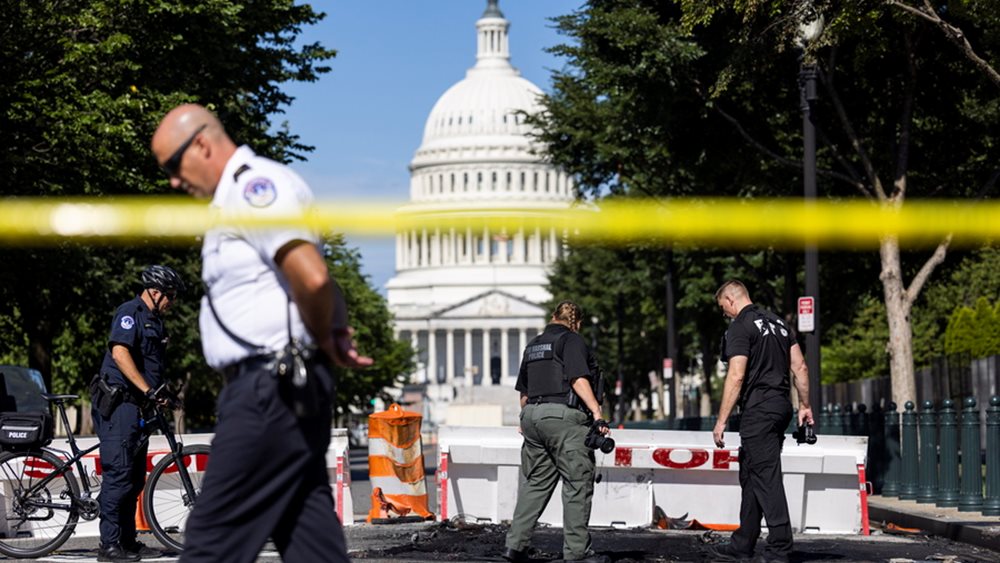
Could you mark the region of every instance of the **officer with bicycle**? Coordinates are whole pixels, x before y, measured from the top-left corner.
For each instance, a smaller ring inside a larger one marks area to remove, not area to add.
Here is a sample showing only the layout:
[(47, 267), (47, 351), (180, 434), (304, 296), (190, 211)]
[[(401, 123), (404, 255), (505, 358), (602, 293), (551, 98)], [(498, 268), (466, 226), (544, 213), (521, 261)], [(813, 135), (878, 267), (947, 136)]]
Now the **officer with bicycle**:
[(587, 527), (590, 519), (595, 471), (594, 438), (601, 444), (609, 432), (591, 381), (591, 361), (585, 341), (578, 333), (582, 318), (581, 308), (571, 301), (561, 301), (553, 312), (550, 325), (525, 348), (515, 389), (520, 392), (521, 402), (520, 428), (524, 439), (521, 452), (521, 481), (516, 505), (503, 557), (513, 563), (523, 563), (530, 560), (528, 553), (533, 529), (560, 479), (563, 483), (564, 557), (566, 561), (605, 562), (608, 558), (593, 552)]
[(100, 458), (102, 474), (101, 492), (98, 499), (100, 506), (100, 544), (97, 560), (103, 562), (138, 561), (143, 557), (159, 556), (160, 552), (145, 546), (136, 539), (135, 515), (138, 497), (145, 482), (148, 444), (143, 438), (140, 422), (144, 405), (150, 402), (164, 404), (171, 401), (165, 396), (155, 394), (164, 381), (163, 366), (167, 338), (161, 317), (186, 287), (177, 272), (167, 266), (152, 265), (141, 273), (142, 293), (118, 307), (112, 322), (107, 351), (99, 374), (91, 384), (93, 422), (100, 441)]

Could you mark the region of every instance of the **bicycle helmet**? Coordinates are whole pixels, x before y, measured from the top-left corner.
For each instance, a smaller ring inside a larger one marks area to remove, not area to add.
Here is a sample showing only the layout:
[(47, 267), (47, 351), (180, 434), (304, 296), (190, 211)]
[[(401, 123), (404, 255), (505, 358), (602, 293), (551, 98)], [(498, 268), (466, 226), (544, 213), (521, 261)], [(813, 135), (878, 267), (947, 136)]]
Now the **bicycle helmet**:
[(185, 289), (185, 285), (182, 279), (178, 273), (170, 267), (159, 265), (153, 265), (146, 268), (141, 275), (141, 279), (144, 289), (153, 288), (165, 293), (173, 292), (182, 293)]

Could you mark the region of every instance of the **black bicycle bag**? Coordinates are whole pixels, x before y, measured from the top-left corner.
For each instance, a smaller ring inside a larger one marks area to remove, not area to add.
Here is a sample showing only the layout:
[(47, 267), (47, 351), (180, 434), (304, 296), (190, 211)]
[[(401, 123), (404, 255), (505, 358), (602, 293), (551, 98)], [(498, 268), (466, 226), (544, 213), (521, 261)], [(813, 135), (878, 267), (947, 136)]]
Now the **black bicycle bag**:
[(6, 451), (21, 451), (40, 448), (51, 443), (54, 432), (53, 418), (49, 412), (40, 411), (32, 412), (8, 412), (0, 413), (0, 448)]

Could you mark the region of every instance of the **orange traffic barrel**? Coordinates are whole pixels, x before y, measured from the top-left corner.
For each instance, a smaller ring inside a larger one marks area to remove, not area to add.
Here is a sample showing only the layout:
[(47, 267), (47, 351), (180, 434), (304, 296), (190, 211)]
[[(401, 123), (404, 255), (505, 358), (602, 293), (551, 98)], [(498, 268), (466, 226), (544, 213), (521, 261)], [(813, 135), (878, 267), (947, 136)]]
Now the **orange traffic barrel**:
[(434, 515), (429, 511), (420, 433), (422, 418), (420, 414), (403, 410), (398, 404), (392, 404), (385, 412), (375, 413), (369, 416), (368, 434), (369, 438), (369, 475), (373, 490), (372, 506), (367, 519), (368, 523), (383, 523), (405, 519), (433, 519)]

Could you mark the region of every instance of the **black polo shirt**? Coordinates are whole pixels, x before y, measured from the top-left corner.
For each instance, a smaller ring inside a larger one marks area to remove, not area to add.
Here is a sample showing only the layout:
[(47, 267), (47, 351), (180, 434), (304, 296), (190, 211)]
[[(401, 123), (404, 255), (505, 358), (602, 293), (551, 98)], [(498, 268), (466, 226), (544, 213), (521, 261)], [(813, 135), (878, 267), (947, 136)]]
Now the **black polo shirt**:
[(722, 354), (723, 361), (728, 362), (730, 358), (737, 356), (746, 356), (748, 360), (740, 394), (740, 404), (744, 409), (770, 396), (781, 394), (787, 397), (790, 392), (790, 349), (796, 342), (795, 333), (776, 315), (753, 304), (743, 308), (727, 329)]
[(163, 365), (167, 338), (161, 318), (148, 308), (139, 296), (119, 306), (112, 321), (107, 350), (100, 371), (107, 375), (110, 382), (125, 385), (132, 385), (119, 369), (112, 356), (111, 349), (116, 343), (128, 347), (133, 362), (150, 387), (158, 387), (163, 381)]

